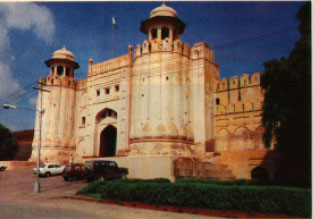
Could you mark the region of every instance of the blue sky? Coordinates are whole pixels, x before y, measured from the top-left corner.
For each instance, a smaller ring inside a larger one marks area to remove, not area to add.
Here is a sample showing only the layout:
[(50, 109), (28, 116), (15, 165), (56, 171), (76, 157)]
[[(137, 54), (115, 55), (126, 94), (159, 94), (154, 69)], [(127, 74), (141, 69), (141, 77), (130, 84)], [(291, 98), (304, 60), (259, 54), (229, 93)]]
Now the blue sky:
[[(21, 89), (41, 78), (48, 75), (49, 69), (45, 66), (44, 61), (50, 58), (54, 51), (64, 46), (74, 53), (76, 61), (80, 64), (80, 68), (76, 72), (76, 79), (86, 78), (89, 57), (93, 59), (95, 63), (104, 61), (110, 58), (110, 45), (112, 33), (112, 14), (116, 17), (119, 29), (114, 31), (114, 57), (128, 53), (128, 44), (135, 46), (142, 43), (146, 39), (146, 35), (140, 32), (140, 22), (148, 18), (151, 10), (161, 5), (161, 2), (42, 2), (7, 3), (0, 2), (0, 103), (11, 103), (22, 107), (35, 108), (36, 91), (29, 87)], [(216, 62), (220, 67), (220, 77), (240, 76), (244, 73), (262, 72), (264, 61), (289, 55), (300, 35), (297, 29), (299, 22), (296, 18), (296, 13), (304, 2), (165, 2), (176, 10), (180, 19), (187, 25), (181, 40), (191, 46), (195, 43), (205, 41), (214, 49)], [(35, 112), (18, 110), (0, 110), (0, 122), (13, 130), (33, 129), (34, 125)], [(16, 95), (11, 98), (5, 97), (17, 91), (24, 96)]]

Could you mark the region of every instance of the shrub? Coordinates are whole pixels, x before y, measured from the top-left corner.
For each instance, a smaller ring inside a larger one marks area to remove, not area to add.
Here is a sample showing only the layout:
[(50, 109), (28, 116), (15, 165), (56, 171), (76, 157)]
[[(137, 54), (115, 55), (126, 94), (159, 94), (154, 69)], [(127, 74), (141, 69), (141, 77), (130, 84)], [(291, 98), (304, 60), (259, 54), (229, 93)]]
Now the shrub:
[[(232, 184), (241, 184), (240, 186), (236, 185), (230, 185), (230, 182), (222, 181), (223, 185), (213, 184), (221, 181), (206, 181), (182, 180), (177, 183), (169, 183), (164, 180), (128, 180), (97, 181), (89, 185), (79, 192), (83, 193), (89, 192), (94, 193), (99, 193), (103, 199), (118, 201), (141, 202), (150, 204), (180, 206), (183, 207), (200, 208), (249, 212), (256, 212), (268, 214), (280, 214), (304, 217), (310, 217), (311, 209), (311, 190), (305, 189), (285, 187), (263, 186), (245, 186), (248, 181), (242, 180), (234, 180)], [(160, 184), (155, 182), (161, 181)]]
[(115, 182), (126, 183), (144, 183), (142, 182), (149, 183), (171, 183), (171, 181), (169, 179), (165, 178), (157, 178), (153, 179), (120, 179), (114, 180)]
[(100, 194), (102, 192), (104, 185), (108, 182), (106, 181), (98, 180), (96, 181), (95, 181), (91, 183), (90, 183), (85, 187), (77, 192), (76, 194), (82, 194), (80, 195), (89, 194), (98, 194), (96, 193)]
[(201, 179), (196, 179), (184, 178), (186, 179), (181, 179), (176, 182), (179, 183), (191, 183), (208, 184), (220, 185), (229, 186), (240, 186), (245, 185), (243, 186), (251, 185), (255, 185), (257, 182), (253, 180), (254, 181), (252, 181), (245, 179), (224, 180), (219, 180)]

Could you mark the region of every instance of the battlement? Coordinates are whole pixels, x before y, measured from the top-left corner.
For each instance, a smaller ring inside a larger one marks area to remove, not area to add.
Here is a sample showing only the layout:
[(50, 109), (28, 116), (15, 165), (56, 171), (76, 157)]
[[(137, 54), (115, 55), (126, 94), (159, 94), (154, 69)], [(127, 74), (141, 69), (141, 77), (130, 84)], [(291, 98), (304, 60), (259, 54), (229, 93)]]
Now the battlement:
[(248, 74), (244, 74), (239, 78), (238, 76), (234, 76), (232, 77), (228, 80), (225, 78), (221, 79), (219, 83), (217, 83), (216, 88), (216, 92), (227, 91), (227, 90), (238, 89), (246, 87), (260, 85), (260, 82), (261, 76), (259, 72), (254, 72), (250, 77)]
[(235, 76), (231, 77), (228, 81), (225, 77), (217, 83), (215, 91), (216, 97), (216, 114), (219, 115), (236, 113), (253, 111), (257, 110), (261, 110), (262, 106), (263, 98), (263, 92), (260, 83), (260, 78), (261, 76), (259, 72), (255, 72), (250, 77), (248, 74), (244, 74), (239, 77)]
[(115, 69), (121, 68), (123, 67), (132, 66), (132, 56), (129, 52), (129, 54), (124, 55), (107, 61), (96, 64), (93, 65), (93, 64), (92, 60), (89, 60), (89, 66), (88, 77), (91, 76), (99, 74), (106, 73)]
[(63, 86), (75, 89), (76, 84), (75, 79), (71, 77), (53, 76), (49, 76), (41, 78), (39, 82), (46, 85), (51, 86)]
[(76, 81), (76, 89), (81, 89), (86, 88), (87, 80), (85, 79), (81, 80)]
[(214, 51), (210, 49), (210, 47), (207, 43), (203, 42), (197, 43), (191, 48), (190, 47), (187, 43), (181, 43), (183, 42), (179, 39), (178, 39), (173, 42), (172, 42), (167, 38), (161, 41), (157, 40), (153, 40), (152, 42), (145, 40), (141, 46), (139, 43), (135, 49), (134, 56), (135, 59), (145, 54), (155, 52), (171, 52), (178, 53), (184, 56), (188, 57), (192, 59), (199, 59), (203, 58), (208, 60), (209, 61), (214, 62)]

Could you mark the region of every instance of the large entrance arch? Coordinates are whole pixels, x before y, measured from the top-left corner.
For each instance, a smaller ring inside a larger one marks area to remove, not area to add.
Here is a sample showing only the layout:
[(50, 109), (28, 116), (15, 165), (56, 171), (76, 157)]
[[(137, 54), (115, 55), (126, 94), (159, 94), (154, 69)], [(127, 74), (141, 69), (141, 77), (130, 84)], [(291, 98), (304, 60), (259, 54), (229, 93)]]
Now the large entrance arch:
[(99, 153), (99, 157), (106, 157), (115, 156), (116, 154), (116, 144), (117, 130), (114, 126), (110, 125), (109, 125), (101, 132), (100, 137), (100, 142)]

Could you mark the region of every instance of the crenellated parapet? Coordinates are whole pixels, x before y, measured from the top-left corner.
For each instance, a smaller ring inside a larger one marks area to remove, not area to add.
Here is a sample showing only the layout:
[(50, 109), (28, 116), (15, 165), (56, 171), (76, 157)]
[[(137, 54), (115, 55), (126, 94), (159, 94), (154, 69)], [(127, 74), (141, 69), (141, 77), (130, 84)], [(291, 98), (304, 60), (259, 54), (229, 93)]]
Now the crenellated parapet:
[(200, 42), (195, 44), (194, 45), (191, 49), (190, 59), (205, 59), (211, 62), (214, 62), (214, 51), (210, 49), (210, 45), (204, 42)]
[(86, 89), (87, 87), (87, 80), (86, 79), (84, 80), (80, 80), (76, 81), (76, 89), (79, 90)]
[(117, 69), (124, 67), (132, 66), (133, 61), (132, 58), (132, 54), (130, 53), (104, 62), (98, 63), (93, 65), (93, 61), (91, 60), (89, 60), (89, 66), (88, 77), (100, 74), (103, 74), (111, 71)]
[(214, 62), (214, 52), (207, 43), (203, 42), (198, 43), (194, 44), (194, 46), (190, 48), (189, 44), (188, 43), (184, 43), (179, 39), (177, 39), (173, 42), (167, 38), (161, 41), (157, 40), (153, 40), (150, 42), (146, 39), (142, 44), (138, 44), (136, 48), (135, 47), (134, 56), (135, 60), (143, 55), (155, 52), (170, 52), (177, 53), (194, 60), (195, 59), (205, 59), (211, 62)]
[(257, 110), (261, 110), (262, 106), (263, 98), (263, 92), (260, 83), (260, 73), (256, 72), (249, 76), (248, 74), (244, 74), (240, 77), (234, 76), (229, 79), (223, 78), (216, 86), (215, 92), (216, 96), (216, 115), (221, 115), (225, 114), (234, 113), (247, 112)]
[(50, 76), (45, 77), (41, 78), (39, 82), (45, 85), (50, 86), (60, 86), (75, 89), (76, 87), (76, 82), (74, 78), (70, 77), (63, 77), (50, 75)]
[(227, 91), (227, 90), (238, 89), (251, 86), (260, 86), (260, 80), (261, 76), (259, 72), (254, 72), (250, 77), (248, 74), (244, 74), (239, 78), (238, 76), (234, 76), (232, 77), (228, 80), (225, 78), (221, 79), (219, 83), (216, 86), (216, 92)]

